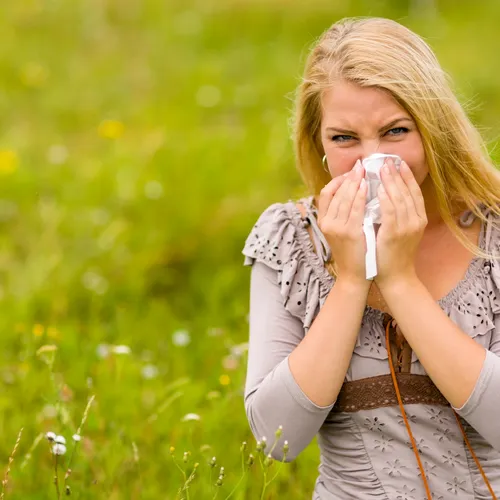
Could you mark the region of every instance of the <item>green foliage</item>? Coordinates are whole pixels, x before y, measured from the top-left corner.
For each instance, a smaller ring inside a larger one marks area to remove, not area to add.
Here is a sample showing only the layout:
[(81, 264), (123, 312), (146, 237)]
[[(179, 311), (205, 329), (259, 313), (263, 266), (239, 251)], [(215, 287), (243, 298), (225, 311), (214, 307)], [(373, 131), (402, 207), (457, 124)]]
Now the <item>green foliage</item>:
[[(157, 0), (22, 0), (4, 3), (0, 12), (0, 298), (2, 305), (0, 345), (0, 454), (6, 469), (20, 429), (24, 428), (11, 464), (5, 491), (7, 500), (56, 498), (54, 459), (44, 433), (51, 431), (66, 437), (69, 452), (58, 457), (59, 489), (64, 497), (66, 480), (75, 499), (175, 499), (180, 487), (193, 498), (227, 497), (234, 489), (233, 498), (310, 498), (317, 472), (318, 453), (315, 441), (294, 462), (284, 465), (274, 479), (279, 463), (266, 468), (245, 465), (256, 443), (248, 428), (243, 403), (248, 304), (249, 269), (243, 267), (243, 242), (260, 212), (271, 203), (306, 194), (294, 166), (288, 119), (308, 47), (331, 23), (347, 15), (375, 15), (396, 18), (425, 37), (456, 82), (461, 101), (474, 104), (470, 114), (491, 143), (494, 157), (500, 99), (494, 67), (500, 43), (496, 33), (500, 7), (495, 0), (476, 2), (439, 1), (223, 0), (168, 2)], [(75, 435), (90, 396), (95, 395), (72, 461), (70, 474), (65, 478)], [(215, 455), (218, 467), (215, 473), (209, 463)], [(224, 472), (220, 487), (216, 486), (222, 465)], [(241, 451), (241, 442), (254, 443)]]

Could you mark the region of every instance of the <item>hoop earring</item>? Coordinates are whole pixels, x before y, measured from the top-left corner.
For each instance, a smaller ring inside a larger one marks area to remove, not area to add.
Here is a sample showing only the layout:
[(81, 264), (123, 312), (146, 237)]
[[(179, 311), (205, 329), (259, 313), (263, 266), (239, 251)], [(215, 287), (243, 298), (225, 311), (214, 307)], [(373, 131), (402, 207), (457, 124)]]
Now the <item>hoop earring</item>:
[(325, 154), (322, 159), (322, 162), (324, 170), (328, 173), (329, 173), (327, 162), (327, 158), (326, 154)]

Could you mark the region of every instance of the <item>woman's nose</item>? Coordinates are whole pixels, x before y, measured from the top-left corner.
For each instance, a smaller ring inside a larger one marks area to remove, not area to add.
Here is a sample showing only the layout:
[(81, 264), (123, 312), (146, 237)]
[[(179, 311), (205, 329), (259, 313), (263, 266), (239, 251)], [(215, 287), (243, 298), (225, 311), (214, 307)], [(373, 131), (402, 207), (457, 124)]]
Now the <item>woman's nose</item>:
[(363, 144), (362, 149), (362, 156), (361, 161), (375, 153), (385, 153), (384, 151), (380, 151), (380, 141), (378, 140), (370, 140), (372, 141), (367, 141)]

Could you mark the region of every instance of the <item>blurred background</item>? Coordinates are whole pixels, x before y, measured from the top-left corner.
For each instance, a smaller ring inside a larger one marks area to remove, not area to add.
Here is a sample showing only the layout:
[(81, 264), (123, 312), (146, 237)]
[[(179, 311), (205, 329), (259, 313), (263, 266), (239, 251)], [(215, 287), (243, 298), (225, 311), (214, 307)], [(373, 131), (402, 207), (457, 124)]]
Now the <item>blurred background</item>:
[[(307, 195), (295, 168), (289, 126), (294, 95), (309, 48), (325, 29), (344, 16), (389, 16), (425, 37), (456, 84), (457, 93), (489, 143), (493, 158), (499, 130), (500, 83), (496, 66), (500, 46), (498, 1), (416, 0), (71, 0), (21, 0), (2, 2), (0, 9), (0, 384), (0, 459), (4, 472), (21, 430), (4, 495), (12, 499), (43, 499), (66, 495), (66, 483), (75, 499), (159, 499), (190, 498), (235, 498), (310, 499), (319, 459), (315, 440), (292, 464), (273, 464), (266, 473), (259, 463), (242, 405), (246, 358), (249, 275), (241, 253), (246, 236), (262, 211), (271, 204)], [(66, 454), (56, 456), (44, 435), (48, 430), (66, 438)], [(249, 451), (257, 462), (242, 476)], [(83, 420), (80, 442), (72, 439)], [(279, 473), (262, 494), (263, 483)], [(93, 395), (95, 399), (83, 419), (87, 403)], [(214, 486), (224, 466), (222, 485)], [(177, 494), (187, 481), (190, 489)]]

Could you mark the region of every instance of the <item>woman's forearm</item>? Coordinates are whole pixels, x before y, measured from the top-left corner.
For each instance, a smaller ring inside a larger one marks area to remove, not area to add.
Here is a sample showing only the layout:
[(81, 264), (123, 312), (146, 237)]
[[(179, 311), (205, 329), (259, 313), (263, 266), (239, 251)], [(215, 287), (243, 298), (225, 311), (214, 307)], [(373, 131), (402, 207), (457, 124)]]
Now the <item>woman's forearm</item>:
[(297, 384), (308, 398), (318, 406), (327, 406), (334, 403), (339, 393), (352, 356), (365, 308), (371, 281), (356, 283), (339, 278), (332, 288), (323, 306), (311, 326), (307, 334), (302, 341), (289, 356), (289, 364), (290, 370)]
[(470, 396), (475, 386), (484, 363), (486, 353), (484, 348), (475, 341), (455, 324), (439, 306), (426, 288), (418, 278), (414, 277), (399, 282), (378, 285), (401, 330), (428, 374), (446, 399), (455, 407), (461, 407)]

